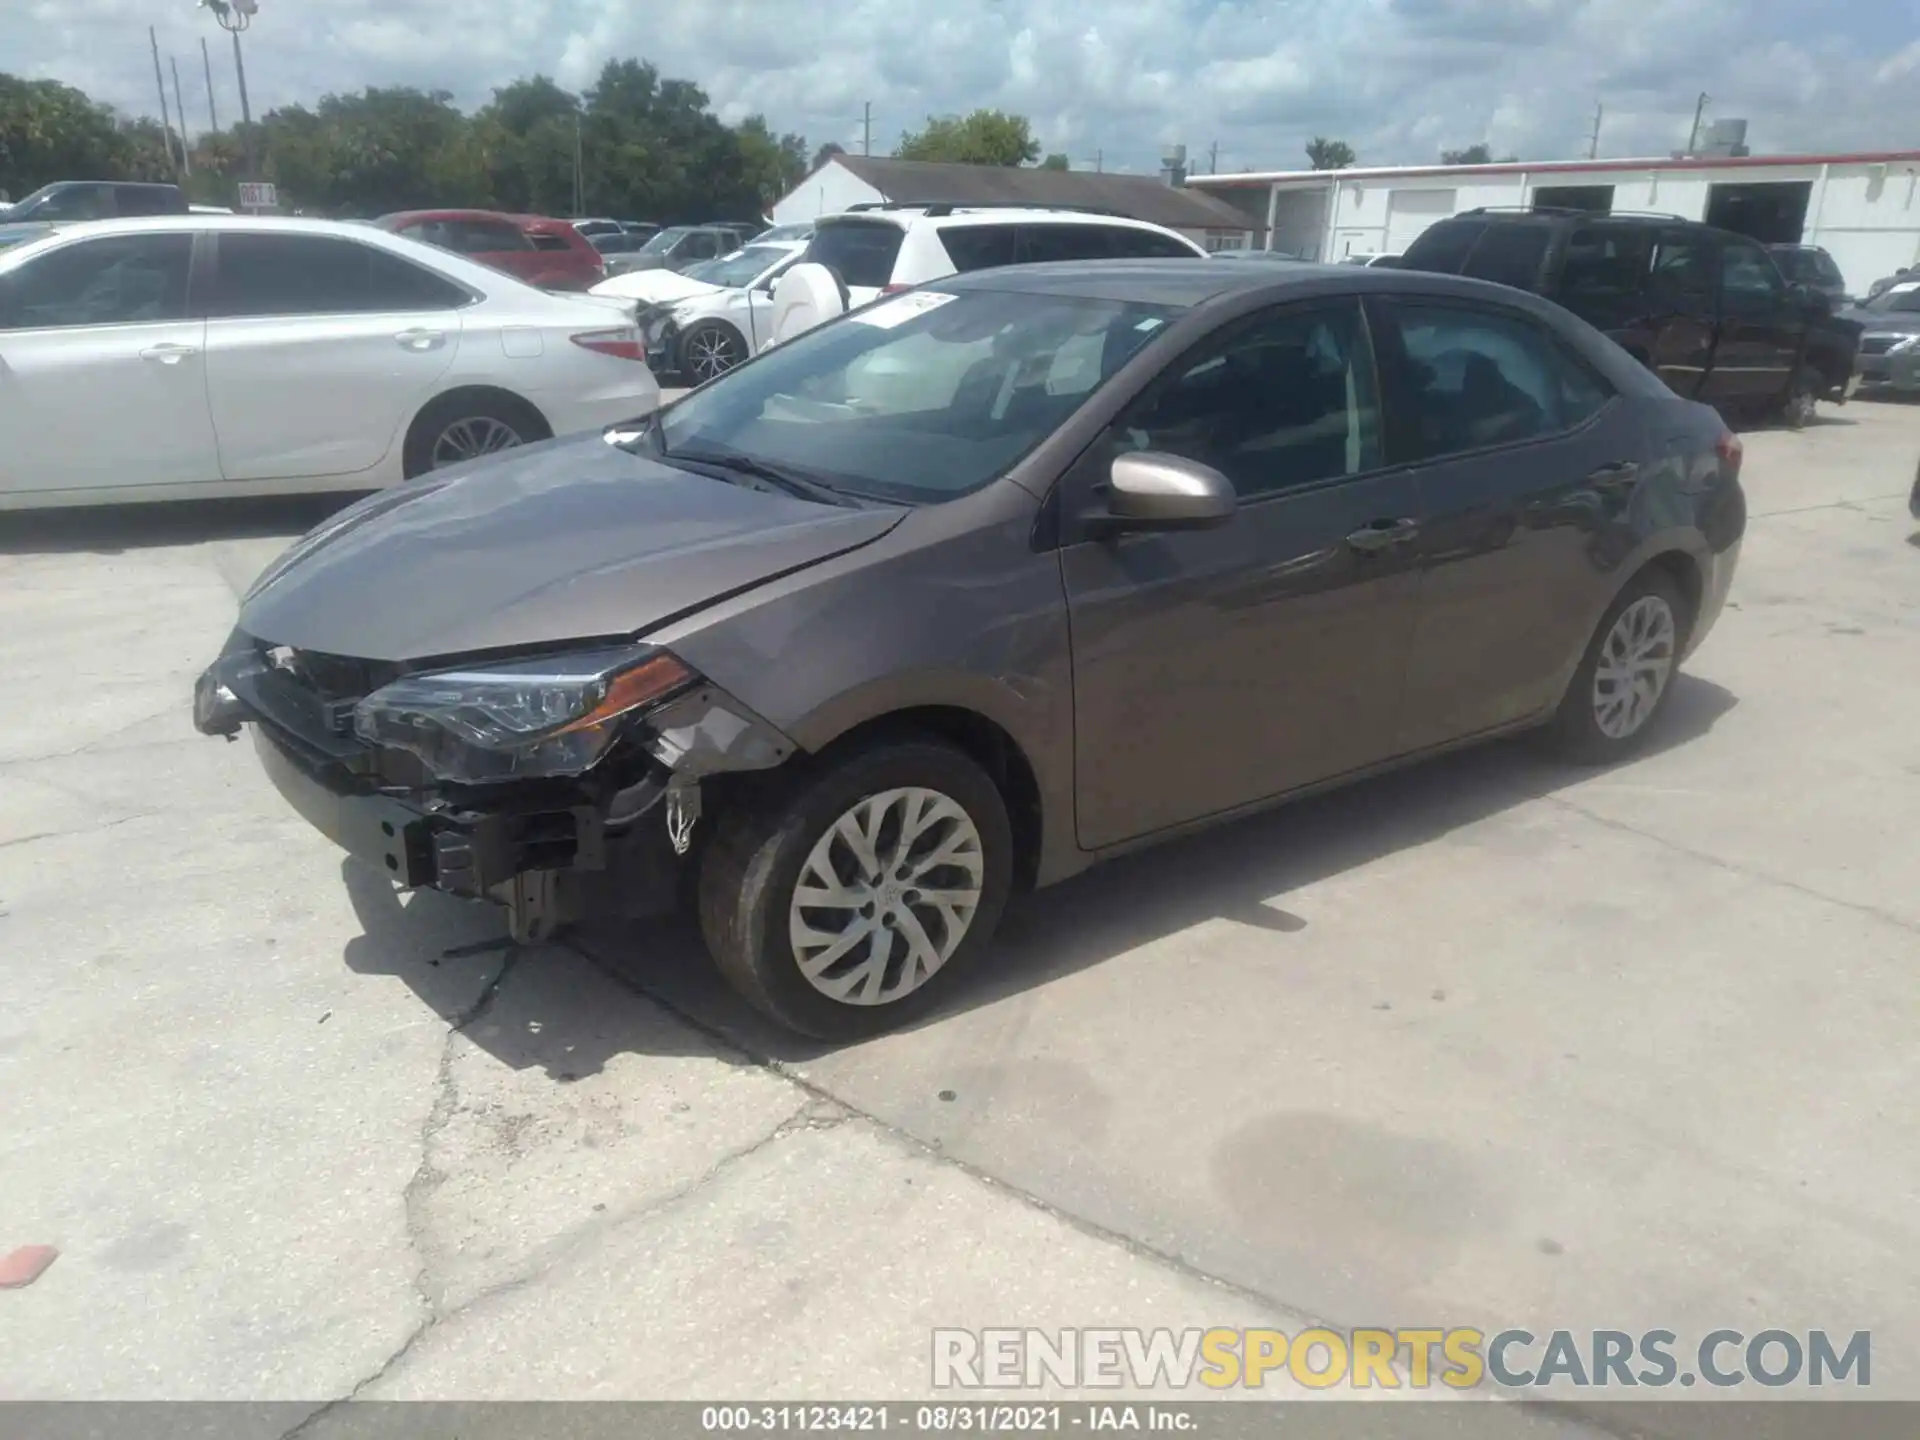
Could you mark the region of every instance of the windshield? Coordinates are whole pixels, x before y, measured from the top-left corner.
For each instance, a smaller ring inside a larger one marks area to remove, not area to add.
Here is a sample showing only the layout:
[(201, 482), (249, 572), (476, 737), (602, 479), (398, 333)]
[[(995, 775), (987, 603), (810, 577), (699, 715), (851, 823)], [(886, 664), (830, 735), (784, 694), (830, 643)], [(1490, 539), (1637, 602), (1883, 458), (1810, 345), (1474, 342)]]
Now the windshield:
[(1864, 308), (1873, 312), (1920, 313), (1920, 285), (1909, 285), (1887, 290), (1865, 302)]
[(1004, 472), (1055, 429), (1169, 321), (1168, 306), (1000, 291), (939, 292), (922, 290), (882, 301), (783, 344), (748, 366), (714, 381), (663, 412), (656, 437), (663, 453), (731, 451), (843, 492), (913, 503), (937, 503), (976, 490)]
[(788, 257), (791, 252), (783, 247), (754, 245), (715, 260), (707, 261), (688, 268), (684, 273), (690, 278), (725, 288), (746, 287), (767, 270)]
[(673, 227), (661, 231), (650, 239), (641, 249), (639, 253), (646, 254), (657, 254), (666, 252), (683, 237), (690, 232), (690, 227)]

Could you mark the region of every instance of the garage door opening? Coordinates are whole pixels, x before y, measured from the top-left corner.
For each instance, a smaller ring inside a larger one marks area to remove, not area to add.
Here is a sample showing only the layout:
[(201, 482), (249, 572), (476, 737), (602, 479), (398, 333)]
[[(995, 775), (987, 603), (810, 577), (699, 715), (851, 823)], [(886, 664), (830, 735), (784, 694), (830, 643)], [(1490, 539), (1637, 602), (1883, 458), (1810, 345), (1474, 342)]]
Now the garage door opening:
[(1611, 185), (1590, 185), (1586, 186), (1549, 186), (1536, 188), (1532, 195), (1532, 208), (1537, 209), (1573, 210), (1604, 214), (1611, 212), (1616, 188)]
[(1705, 220), (1709, 225), (1741, 234), (1765, 244), (1793, 244), (1801, 242), (1811, 191), (1811, 181), (1710, 185)]

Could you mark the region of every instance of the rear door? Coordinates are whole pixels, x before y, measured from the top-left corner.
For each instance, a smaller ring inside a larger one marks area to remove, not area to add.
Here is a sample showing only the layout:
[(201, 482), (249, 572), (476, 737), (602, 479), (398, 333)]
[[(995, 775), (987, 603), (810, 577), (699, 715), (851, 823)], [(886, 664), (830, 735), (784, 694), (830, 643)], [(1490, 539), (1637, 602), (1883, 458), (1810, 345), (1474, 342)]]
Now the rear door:
[(467, 218), (447, 222), (448, 248), (532, 283), (537, 283), (546, 272), (557, 267), (556, 263), (542, 253), (520, 228), (508, 221), (485, 218)]
[(460, 334), (459, 307), (472, 299), (460, 286), (388, 251), (337, 236), (230, 231), (219, 234), (212, 314), (207, 324), (208, 388), (223, 474), (231, 480), (351, 475), (380, 464), (453, 361)]
[(1410, 649), (1398, 750), (1411, 753), (1527, 718), (1551, 703), (1566, 668), (1584, 645), (1597, 579), (1589, 554), (1595, 530), (1622, 511), (1640, 474), (1639, 427), (1606, 382), (1545, 326), (1522, 312), (1477, 301), (1399, 297), (1372, 303), (1389, 414), (1393, 417), (1389, 453), (1413, 463), (1425, 521), (1417, 548), (1421, 574), (1417, 627)]
[(1657, 233), (1647, 274), (1649, 363), (1675, 393), (1690, 398), (1705, 398), (1710, 372), (1715, 364), (1719, 275), (1718, 244), (1712, 232), (1698, 227), (1673, 227)]
[(1372, 360), (1358, 302), (1346, 299), (1280, 307), (1239, 321), (1174, 362), (1092, 447), (1067, 480), (1062, 511), (1071, 518), (1093, 503), (1116, 452), (1174, 453), (1216, 467), (1234, 481), (1240, 508), (1229, 524), (1212, 530), (1079, 538), (1070, 519), (1061, 557), (1072, 631), (1078, 839), (1095, 850), (1272, 796), (1381, 760), (1392, 751), (1417, 589), (1418, 491), (1409, 471), (1385, 464)]
[(1800, 354), (1804, 323), (1796, 308), (1788, 303), (1785, 283), (1771, 257), (1755, 242), (1729, 237), (1722, 248), (1719, 289), (1719, 338), (1704, 398), (1719, 404), (1746, 408), (1771, 402), (1786, 391)]
[(164, 233), (106, 236), (65, 243), (0, 274), (0, 490), (22, 492), (201, 483), (221, 478), (207, 398), (206, 323), (189, 297), (194, 235), (183, 230)]

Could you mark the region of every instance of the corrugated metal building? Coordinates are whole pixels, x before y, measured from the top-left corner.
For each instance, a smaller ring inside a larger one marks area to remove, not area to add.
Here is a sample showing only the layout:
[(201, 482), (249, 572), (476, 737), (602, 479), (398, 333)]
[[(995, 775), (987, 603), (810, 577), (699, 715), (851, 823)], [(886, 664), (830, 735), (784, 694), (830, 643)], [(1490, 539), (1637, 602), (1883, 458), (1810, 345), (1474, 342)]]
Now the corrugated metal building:
[(1853, 293), (1863, 293), (1873, 280), (1920, 260), (1920, 151), (1798, 156), (1729, 156), (1271, 172), (1192, 177), (1187, 185), (1234, 204), (1258, 227), (1255, 244), (1309, 258), (1337, 260), (1361, 252), (1401, 253), (1429, 223), (1480, 206), (1523, 207), (1555, 205), (1599, 211), (1651, 211), (1701, 220), (1771, 243), (1815, 243), (1832, 254)]

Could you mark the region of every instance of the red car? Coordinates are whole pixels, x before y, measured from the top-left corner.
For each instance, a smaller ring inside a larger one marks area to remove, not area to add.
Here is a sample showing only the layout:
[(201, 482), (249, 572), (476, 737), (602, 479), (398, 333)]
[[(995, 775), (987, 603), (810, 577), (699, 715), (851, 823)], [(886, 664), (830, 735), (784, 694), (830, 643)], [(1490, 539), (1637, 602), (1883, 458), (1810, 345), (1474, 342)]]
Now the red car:
[(534, 285), (551, 290), (585, 290), (604, 277), (604, 266), (596, 250), (562, 221), (481, 210), (445, 209), (398, 212), (384, 216), (373, 222), (381, 228), (449, 250), (501, 270)]

